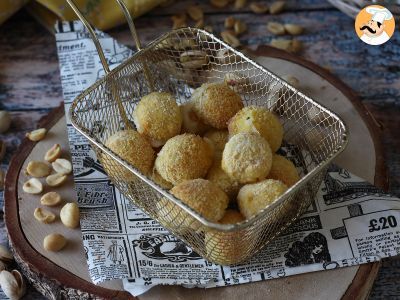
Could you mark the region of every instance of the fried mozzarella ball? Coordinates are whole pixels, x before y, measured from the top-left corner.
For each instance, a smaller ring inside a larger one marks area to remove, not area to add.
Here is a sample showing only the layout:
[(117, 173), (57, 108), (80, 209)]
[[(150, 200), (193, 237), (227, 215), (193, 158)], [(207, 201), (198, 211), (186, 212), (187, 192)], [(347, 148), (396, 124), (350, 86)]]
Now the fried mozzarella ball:
[(266, 179), (266, 180), (256, 183), (244, 185), (240, 190), (238, 194), (237, 198), (239, 209), (243, 216), (249, 219), (254, 216), (259, 212), (264, 209), (271, 204), (285, 192), (288, 188), (284, 183), (278, 180), (270, 179)]
[[(155, 157), (155, 153), (148, 140), (143, 137), (136, 130), (123, 130), (117, 132), (108, 138), (105, 144), (107, 147), (140, 171), (142, 173), (146, 175), (152, 174), (151, 173)], [(109, 156), (104, 153), (101, 156), (103, 166), (109, 175), (117, 177), (122, 180), (132, 181), (137, 177)]]
[(284, 132), (281, 124), (278, 118), (271, 112), (267, 109), (263, 107), (252, 106), (248, 106), (239, 111), (228, 123), (228, 128), (230, 136), (234, 135), (241, 132), (257, 132), (268, 141), (272, 151), (275, 152), (280, 148), (282, 141)]
[(214, 149), (214, 153), (216, 157), (221, 157), (226, 143), (227, 143), (229, 138), (229, 134), (227, 130), (212, 130), (205, 133), (204, 138), (208, 139), (211, 143), (212, 144)]
[(194, 103), (194, 110), (197, 116), (206, 124), (218, 129), (222, 129), (227, 128), (227, 123), (239, 110), (243, 108), (242, 98), (225, 83), (206, 83), (194, 91), (192, 95), (192, 100)]
[(190, 101), (185, 103), (180, 106), (182, 114), (182, 132), (187, 133), (191, 133), (201, 135), (205, 133), (206, 131), (210, 129), (210, 126), (204, 124), (196, 114), (194, 111), (194, 103)]
[(241, 184), (236, 180), (231, 177), (222, 169), (221, 164), (221, 158), (216, 158), (214, 162), (207, 175), (206, 179), (207, 179), (216, 184), (228, 195), (232, 202), (236, 200), (236, 196), (241, 186)]
[[(238, 262), (242, 260), (243, 251), (243, 243), (245, 243), (247, 248), (253, 241), (244, 240), (250, 237), (244, 237), (236, 232), (225, 232), (209, 230), (205, 232), (205, 241), (207, 254), (207, 258), (220, 264), (225, 265), (232, 264)], [(245, 220), (245, 219), (241, 213), (235, 210), (231, 209), (227, 209), (222, 219), (217, 223), (224, 224), (234, 224), (239, 223)]]
[(297, 170), (295, 166), (291, 161), (280, 155), (274, 154), (273, 156), (271, 169), (267, 177), (271, 179), (279, 180), (286, 184), (289, 187), (293, 186), (296, 182), (300, 180), (300, 177)]
[(133, 119), (139, 133), (146, 137), (150, 142), (153, 147), (159, 147), (165, 144), (166, 141), (172, 137), (179, 134), (181, 130), (182, 120), (182, 115), (179, 107), (174, 98), (171, 94), (163, 92), (153, 92), (143, 97), (136, 107), (133, 113)]
[(232, 136), (224, 148), (221, 167), (231, 177), (239, 182), (244, 184), (259, 181), (266, 178), (271, 168), (272, 162), (272, 154), (271, 149), (267, 141), (257, 133), (248, 132), (244, 132)]
[[(228, 197), (216, 184), (204, 179), (199, 178), (197, 179), (185, 181), (177, 185), (170, 190), (171, 194), (173, 195), (209, 221), (216, 222), (220, 220), (224, 215), (229, 201)], [(188, 228), (195, 230), (198, 230), (201, 226), (200, 222), (190, 215), (183, 209), (171, 201), (164, 198), (159, 203), (158, 207), (159, 211), (158, 215), (161, 222), (181, 232)]]
[(213, 152), (210, 145), (201, 137), (193, 134), (182, 134), (169, 139), (158, 154), (155, 163), (155, 167), (157, 171), (166, 181), (171, 182), (174, 186), (185, 180), (200, 178), (204, 178), (212, 164), (213, 160)]

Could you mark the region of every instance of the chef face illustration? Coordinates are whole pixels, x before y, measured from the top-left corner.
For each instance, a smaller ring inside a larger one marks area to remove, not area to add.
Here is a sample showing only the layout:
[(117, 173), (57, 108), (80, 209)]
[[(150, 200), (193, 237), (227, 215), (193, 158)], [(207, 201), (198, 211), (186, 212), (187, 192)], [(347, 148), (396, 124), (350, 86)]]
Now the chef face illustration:
[(358, 34), (361, 40), (366, 43), (370, 45), (380, 45), (388, 41), (393, 33), (394, 29), (394, 19), (390, 11), (386, 8), (379, 6), (375, 5), (373, 6), (369, 6), (362, 10), (357, 17), (355, 26)]

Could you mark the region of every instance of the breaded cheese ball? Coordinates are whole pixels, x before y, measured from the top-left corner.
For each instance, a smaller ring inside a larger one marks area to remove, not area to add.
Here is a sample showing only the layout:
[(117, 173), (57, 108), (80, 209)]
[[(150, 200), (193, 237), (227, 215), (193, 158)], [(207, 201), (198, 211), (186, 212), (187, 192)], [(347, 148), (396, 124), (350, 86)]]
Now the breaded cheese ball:
[(244, 132), (232, 136), (224, 148), (221, 167), (231, 177), (241, 183), (250, 183), (262, 180), (266, 178), (271, 168), (272, 162), (272, 154), (271, 149), (267, 141), (257, 133), (248, 132)]
[(182, 114), (182, 132), (187, 133), (191, 133), (201, 135), (205, 133), (206, 131), (210, 129), (210, 126), (204, 124), (196, 114), (194, 111), (194, 103), (191, 101), (185, 103), (180, 106)]
[[(209, 221), (216, 222), (220, 220), (224, 215), (229, 201), (228, 197), (216, 184), (204, 179), (199, 178), (197, 179), (184, 181), (171, 189), (170, 191), (173, 195)], [(189, 228), (197, 230), (201, 227), (201, 223), (191, 216), (183, 209), (167, 199), (162, 199), (159, 203), (158, 207), (159, 211), (159, 218), (161, 222), (181, 232)]]
[[(152, 174), (151, 173), (155, 157), (155, 153), (149, 142), (135, 130), (123, 130), (117, 132), (108, 138), (105, 145), (122, 158), (135, 167), (142, 173), (146, 175)], [(103, 153), (101, 157), (102, 164), (106, 171), (111, 176), (117, 176), (119, 179), (131, 181), (135, 179), (135, 175), (121, 166), (109, 156)]]
[(239, 111), (229, 122), (228, 127), (229, 132), (230, 136), (234, 135), (241, 132), (257, 132), (268, 141), (272, 151), (275, 152), (280, 148), (282, 141), (284, 132), (281, 124), (278, 118), (271, 112), (267, 109), (263, 107), (252, 106), (248, 106)]
[(157, 171), (166, 181), (171, 182), (174, 186), (185, 180), (200, 178), (204, 178), (212, 164), (213, 160), (213, 152), (210, 145), (201, 137), (193, 134), (182, 134), (169, 139), (158, 154), (155, 163), (155, 167)]
[[(225, 232), (209, 230), (205, 234), (205, 241), (207, 254), (207, 258), (220, 264), (225, 265), (232, 264), (238, 262), (242, 260), (242, 255), (246, 252), (243, 252), (243, 244), (244, 242), (247, 248), (253, 241), (244, 241), (243, 236), (234, 231), (230, 232)], [(235, 210), (231, 209), (227, 209), (222, 219), (217, 223), (224, 224), (234, 224), (239, 223), (245, 220), (245, 219), (241, 213)]]
[(212, 166), (208, 172), (206, 179), (207, 179), (216, 184), (227, 194), (231, 201), (235, 201), (236, 200), (236, 196), (239, 190), (242, 185), (236, 180), (231, 177), (222, 169), (221, 164), (221, 158), (217, 159), (217, 157)]
[(226, 143), (228, 142), (229, 138), (229, 134), (227, 130), (211, 130), (207, 132), (206, 132), (204, 136), (204, 138), (208, 139), (212, 144), (214, 149), (214, 153), (217, 157), (221, 157)]
[(218, 129), (222, 129), (227, 128), (227, 123), (239, 110), (243, 108), (242, 98), (225, 83), (206, 83), (194, 91), (192, 95), (192, 100), (194, 103), (194, 110), (197, 116), (206, 124)]
[(289, 187), (293, 186), (296, 182), (300, 180), (300, 177), (297, 170), (295, 166), (291, 161), (280, 155), (274, 154), (273, 156), (271, 169), (267, 177), (271, 179), (279, 180), (286, 184)]
[(159, 147), (165, 144), (166, 141), (172, 137), (179, 134), (181, 130), (182, 120), (182, 115), (179, 107), (174, 98), (171, 94), (163, 92), (152, 92), (142, 98), (136, 107), (133, 113), (133, 119), (139, 133), (146, 137), (150, 142), (153, 147)]
[(278, 180), (270, 179), (265, 180), (257, 183), (244, 185), (240, 190), (238, 194), (237, 198), (239, 209), (243, 216), (249, 219), (254, 216), (259, 212), (271, 204), (285, 192), (288, 188), (284, 183)]

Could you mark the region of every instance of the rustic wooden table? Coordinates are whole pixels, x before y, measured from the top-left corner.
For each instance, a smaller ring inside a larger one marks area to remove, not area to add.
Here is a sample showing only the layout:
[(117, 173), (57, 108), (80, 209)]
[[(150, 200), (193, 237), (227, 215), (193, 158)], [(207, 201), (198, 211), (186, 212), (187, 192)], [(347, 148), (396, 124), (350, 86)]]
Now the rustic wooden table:
[[(382, 136), (390, 181), (390, 192), (400, 196), (400, 140), (398, 134), (400, 127), (400, 48), (400, 32), (397, 31), (388, 43), (379, 47), (368, 46), (359, 41), (354, 32), (354, 24), (352, 20), (323, 0), (312, 0), (296, 1), (287, 1), (287, 9), (281, 14), (272, 16), (268, 14), (256, 16), (246, 9), (239, 12), (228, 9), (214, 9), (205, 0), (201, 5), (206, 12), (205, 23), (213, 26), (216, 32), (222, 31), (223, 21), (226, 17), (232, 15), (246, 22), (249, 30), (241, 38), (242, 43), (250, 47), (268, 43), (273, 38), (264, 25), (269, 21), (291, 22), (303, 25), (306, 29), (306, 33), (298, 38), (305, 43), (305, 48), (299, 55), (328, 69), (351, 87), (359, 94), (365, 105), (370, 111), (379, 126), (383, 128)], [(7, 142), (7, 156), (1, 163), (1, 168), (5, 170), (11, 157), (15, 152), (26, 131), (33, 129), (38, 120), (59, 104), (63, 100), (54, 36), (45, 29), (25, 12), (21, 11), (0, 27), (0, 110), (10, 110), (13, 118), (12, 129), (5, 135), (0, 134), (0, 138)], [(172, 6), (160, 9), (138, 19), (136, 23), (139, 34), (144, 44), (171, 28), (170, 15), (183, 10), (191, 1), (182, 0)], [(382, 266), (370, 297), (376, 299), (400, 298), (400, 258), (384, 259)], [(108, 32), (123, 43), (133, 46), (127, 28), (124, 26)], [(6, 243), (6, 238), (2, 212), (0, 212), (0, 243)], [(30, 299), (41, 299), (31, 288), (26, 296)], [(2, 196), (0, 192), (0, 207), (2, 207)]]

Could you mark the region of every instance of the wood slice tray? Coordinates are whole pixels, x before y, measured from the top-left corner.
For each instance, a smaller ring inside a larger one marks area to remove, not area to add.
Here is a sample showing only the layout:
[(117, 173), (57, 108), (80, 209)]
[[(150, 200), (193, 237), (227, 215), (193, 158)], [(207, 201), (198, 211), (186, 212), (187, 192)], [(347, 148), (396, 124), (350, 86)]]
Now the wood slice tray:
[[(10, 241), (16, 260), (31, 283), (44, 295), (50, 299), (133, 299), (131, 295), (123, 290), (121, 281), (108, 282), (100, 285), (95, 285), (90, 281), (79, 229), (71, 230), (65, 229), (59, 221), (49, 226), (40, 225), (33, 217), (33, 211), (39, 204), (40, 196), (28, 195), (21, 191), (22, 184), (25, 179), (24, 171), (28, 162), (34, 159), (43, 160), (44, 153), (55, 143), (59, 143), (64, 150), (63, 157), (68, 157), (68, 143), (64, 111), (62, 105), (42, 120), (37, 127), (45, 127), (50, 131), (45, 140), (35, 144), (25, 139), (12, 160), (6, 178), (5, 203), (5, 221)], [(379, 126), (351, 89), (327, 71), (310, 62), (277, 49), (262, 45), (257, 50), (247, 53), (259, 63), (279, 75), (291, 74), (300, 79), (303, 91), (340, 115), (349, 127), (350, 135), (350, 142), (346, 150), (336, 159), (336, 163), (383, 189), (387, 189), (387, 177), (379, 135)], [(358, 266), (292, 276), (285, 278), (235, 286), (211, 289), (187, 289), (177, 286), (157, 286), (137, 299), (194, 299), (275, 299), (279, 298), (292, 299), (365, 299), (368, 295), (379, 268), (379, 262)], [(42, 246), (43, 237), (51, 231), (57, 231), (64, 234), (71, 241), (61, 253), (50, 253), (45, 251)], [(68, 183), (57, 189), (66, 201), (75, 201), (72, 176)]]

